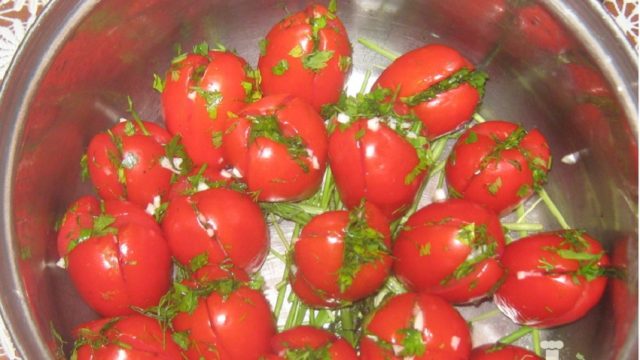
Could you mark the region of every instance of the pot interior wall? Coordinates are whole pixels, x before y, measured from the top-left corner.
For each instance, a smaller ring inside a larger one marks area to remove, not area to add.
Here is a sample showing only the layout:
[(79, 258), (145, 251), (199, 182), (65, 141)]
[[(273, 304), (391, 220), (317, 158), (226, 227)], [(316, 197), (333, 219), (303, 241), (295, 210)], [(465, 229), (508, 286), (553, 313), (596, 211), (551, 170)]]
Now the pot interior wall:
[[(549, 139), (555, 161), (547, 189), (571, 226), (585, 229), (602, 240), (618, 264), (629, 267), (627, 279), (611, 282), (604, 301), (582, 321), (543, 333), (544, 338), (563, 341), (566, 357), (579, 353), (590, 359), (626, 358), (637, 345), (632, 341), (637, 331), (637, 129), (620, 104), (618, 94), (603, 71), (564, 25), (563, 19), (550, 16), (544, 6), (535, 2), (490, 0), (468, 1), (369, 0), (339, 2), (339, 12), (354, 45), (354, 68), (349, 86), (357, 89), (367, 68), (376, 76), (389, 61), (356, 43), (363, 36), (399, 54), (427, 43), (442, 43), (454, 46), (491, 75), (480, 113), (489, 119), (504, 119), (539, 128)], [(55, 353), (56, 343), (52, 328), (69, 342), (72, 327), (97, 316), (80, 301), (64, 270), (57, 267), (54, 224), (75, 197), (92, 192), (90, 185), (81, 182), (79, 160), (92, 135), (126, 116), (127, 96), (131, 96), (138, 112), (146, 119), (162, 122), (159, 94), (151, 89), (153, 73), (164, 74), (174, 54), (174, 43), (188, 49), (202, 41), (225, 44), (256, 66), (259, 41), (277, 19), (304, 6), (307, 1), (238, 1), (106, 0), (99, 2), (77, 26), (60, 14), (60, 1), (49, 6), (43, 22), (62, 21), (71, 31), (55, 35), (66, 39), (53, 57), (38, 59), (38, 66), (46, 70), (41, 78), (32, 74), (17, 61), (4, 91), (12, 91), (11, 80), (24, 76), (38, 85), (14, 120), (18, 124), (15, 134), (2, 133), (4, 137), (15, 136), (15, 157), (8, 162), (10, 178), (5, 189), (5, 202), (11, 202), (9, 247), (7, 269), (20, 277), (14, 288), (31, 311), (27, 317), (16, 313), (5, 301), (4, 310), (25, 358), (41, 358), (29, 344), (42, 341)], [(494, 341), (501, 331), (513, 328), (508, 322), (495, 321), (474, 331), (476, 341)], [(560, 227), (542, 205), (535, 216), (552, 230)], [(25, 341), (34, 325), (38, 332), (33, 341)], [(544, 14), (527, 18), (527, 8)], [(589, 6), (582, 2), (566, 2), (573, 6)], [(542, 34), (530, 29), (543, 27)], [(466, 308), (463, 312), (480, 311)]]

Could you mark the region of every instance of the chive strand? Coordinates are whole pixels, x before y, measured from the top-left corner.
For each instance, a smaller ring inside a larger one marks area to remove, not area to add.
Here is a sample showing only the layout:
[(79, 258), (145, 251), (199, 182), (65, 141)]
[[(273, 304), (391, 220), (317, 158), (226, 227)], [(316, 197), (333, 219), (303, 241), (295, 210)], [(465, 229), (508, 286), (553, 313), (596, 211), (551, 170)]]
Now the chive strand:
[(540, 343), (540, 330), (536, 328), (537, 329), (533, 329), (532, 334), (532, 339), (534, 351), (536, 355), (541, 356), (542, 354)]
[[(516, 214), (518, 218), (517, 219), (516, 223), (519, 223), (523, 221), (524, 219), (525, 210), (523, 205), (521, 203), (516, 209)], [(526, 230), (519, 230), (519, 233), (520, 237), (525, 237), (528, 235), (528, 231)]]
[(500, 315), (501, 313), (499, 309), (493, 309), (493, 310), (480, 314), (468, 320), (467, 322), (470, 323), (478, 322), (493, 318), (494, 317)]
[(483, 123), (487, 121), (482, 115), (477, 112), (475, 114), (474, 112), (473, 118), (476, 122), (481, 123)]
[(533, 328), (526, 326), (522, 326), (517, 330), (506, 336), (498, 340), (499, 343), (506, 344), (511, 344), (515, 342), (525, 336), (529, 334), (533, 331)]
[(362, 95), (365, 93), (368, 84), (372, 73), (370, 69), (367, 69), (364, 75), (363, 81), (359, 90), (359, 94)]
[(271, 248), (269, 252), (274, 256), (281, 261), (286, 264), (286, 256), (278, 252), (272, 248)]
[(544, 227), (542, 224), (534, 223), (503, 223), (502, 226), (508, 230), (510, 231), (514, 231), (525, 232), (525, 236), (526, 236), (526, 232), (531, 231), (540, 231), (544, 229)]
[(340, 310), (340, 317), (342, 328), (342, 337), (352, 345), (355, 346), (355, 331), (354, 333), (355, 328), (354, 326), (352, 310), (348, 308), (344, 308)]
[(375, 43), (367, 39), (363, 38), (358, 38), (358, 42), (366, 47), (371, 50), (383, 56), (392, 61), (393, 61), (399, 57), (399, 54), (396, 53), (390, 50), (386, 49)]
[(545, 204), (553, 216), (554, 216), (561, 227), (566, 230), (571, 228), (564, 218), (560, 211), (555, 204), (546, 191), (546, 190), (542, 188), (538, 190), (538, 194), (542, 199)]

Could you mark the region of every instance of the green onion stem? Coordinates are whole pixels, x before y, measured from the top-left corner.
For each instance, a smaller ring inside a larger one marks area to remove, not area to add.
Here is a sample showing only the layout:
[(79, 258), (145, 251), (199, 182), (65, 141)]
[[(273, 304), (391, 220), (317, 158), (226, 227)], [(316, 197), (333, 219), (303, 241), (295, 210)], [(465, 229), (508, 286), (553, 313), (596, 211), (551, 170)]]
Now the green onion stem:
[(280, 260), (281, 261), (286, 264), (286, 257), (282, 254), (281, 254), (272, 248), (271, 250), (270, 248), (270, 253)]
[(487, 121), (484, 117), (477, 112), (475, 114), (474, 112), (473, 118), (476, 122), (481, 123), (483, 123)]
[(293, 325), (296, 319), (299, 303), (299, 301), (297, 297), (293, 297), (295, 298), (291, 301), (291, 306), (284, 327), (285, 330), (290, 329)]
[(322, 195), (320, 203), (320, 207), (324, 209), (328, 208), (330, 203), (332, 194), (335, 188), (335, 184), (331, 170), (327, 167), (324, 178), (323, 186), (321, 190), (322, 191)]
[(306, 315), (309, 310), (308, 307), (301, 302), (299, 302), (298, 307), (293, 325), (294, 326), (298, 326), (302, 324)]
[(354, 325), (352, 313), (351, 309), (347, 308), (340, 309), (340, 316), (342, 327), (342, 337), (351, 344), (355, 346), (355, 338)]
[(522, 215), (518, 214), (519, 217), (518, 218), (516, 222), (521, 222), (537, 207), (540, 202), (542, 202), (542, 198), (538, 198), (528, 209), (526, 209)]
[(387, 58), (392, 61), (393, 61), (399, 57), (399, 54), (396, 53), (387, 49), (383, 48), (377, 44), (367, 39), (363, 38), (358, 38), (358, 42), (373, 51)]
[[(518, 216), (518, 220), (515, 222), (520, 223), (524, 218), (525, 210), (523, 205), (521, 203), (516, 209), (516, 215)], [(525, 237), (528, 235), (528, 231), (526, 230), (520, 230), (519, 233), (520, 237)]]
[(533, 328), (526, 326), (522, 326), (517, 330), (506, 336), (498, 340), (499, 343), (506, 344), (511, 344), (515, 342), (521, 338), (529, 334), (533, 331)]
[(492, 318), (502, 313), (497, 309), (493, 309), (493, 310), (480, 314), (468, 320), (467, 322), (470, 323), (482, 321)]
[(540, 343), (540, 330), (538, 329), (533, 329), (532, 334), (532, 339), (534, 351), (536, 355), (541, 356), (542, 353)]
[(362, 95), (365, 93), (366, 89), (370, 79), (372, 73), (370, 69), (367, 69), (364, 75), (363, 81), (359, 90), (359, 94)]
[(525, 232), (525, 237), (527, 231), (540, 231), (544, 229), (544, 227), (542, 224), (532, 223), (503, 223), (502, 226), (508, 230), (511, 231), (518, 231)]
[(541, 188), (538, 192), (538, 194), (542, 199), (542, 200), (548, 208), (551, 213), (556, 219), (561, 227), (566, 230), (571, 228), (565, 220), (559, 209), (557, 207), (546, 191), (546, 190)]
[(281, 241), (287, 252), (290, 250), (290, 244), (288, 240), (287, 240), (283, 230), (282, 229), (275, 218), (275, 215), (271, 215), (272, 218), (271, 221), (278, 236)]

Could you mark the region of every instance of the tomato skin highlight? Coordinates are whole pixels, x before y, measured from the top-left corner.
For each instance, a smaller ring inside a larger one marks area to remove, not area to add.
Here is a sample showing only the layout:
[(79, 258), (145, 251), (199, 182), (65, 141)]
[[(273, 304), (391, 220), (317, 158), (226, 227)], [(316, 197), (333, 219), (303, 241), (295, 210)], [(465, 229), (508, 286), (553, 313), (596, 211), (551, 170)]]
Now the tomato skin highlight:
[(128, 200), (144, 208), (157, 196), (164, 197), (169, 189), (172, 172), (161, 165), (161, 160), (166, 156), (164, 147), (171, 139), (170, 133), (152, 122), (141, 121), (148, 134), (144, 134), (140, 125), (129, 120), (117, 124), (107, 132), (100, 133), (92, 138), (87, 150), (87, 165), (90, 178), (101, 198), (111, 200)]
[(587, 234), (582, 234), (586, 248), (578, 249), (566, 239), (570, 231), (559, 231), (533, 235), (514, 242), (506, 246), (502, 259), (507, 274), (503, 283), (496, 293), (494, 300), (499, 309), (514, 322), (539, 328), (549, 328), (570, 323), (582, 317), (597, 304), (603, 293), (608, 279), (602, 275), (590, 280), (578, 273), (581, 266), (578, 260), (567, 259), (562, 257), (558, 250), (580, 252), (587, 255), (601, 254), (596, 266), (605, 267), (609, 266), (609, 259), (598, 242)]
[[(210, 50), (206, 56), (198, 54), (189, 54), (181, 61), (171, 67), (167, 73), (165, 87), (162, 93), (162, 102), (166, 125), (171, 134), (181, 136), (186, 151), (195, 164), (208, 164), (213, 170), (223, 168), (225, 161), (221, 147), (213, 141), (214, 133), (223, 133), (226, 129), (226, 120), (229, 113), (236, 113), (246, 105), (246, 99), (249, 95), (243, 84), (249, 84), (252, 89), (258, 89), (255, 80), (248, 75), (249, 67), (245, 60), (231, 52), (216, 50)], [(203, 91), (214, 97), (215, 106), (207, 103), (206, 95)], [(208, 109), (208, 105), (215, 109), (211, 115)]]
[[(306, 100), (316, 111), (320, 111), (323, 105), (334, 103), (338, 100), (350, 67), (352, 51), (347, 32), (339, 18), (329, 14), (328, 10), (324, 6), (312, 4), (302, 11), (293, 14), (282, 20), (272, 28), (265, 38), (266, 43), (263, 52), (258, 61), (258, 66), (262, 79), (262, 90), (265, 95), (289, 93)], [(333, 52), (331, 57), (320, 69), (311, 69), (304, 66), (303, 58), (316, 52)], [(318, 40), (316, 49), (313, 40), (314, 32), (310, 23), (312, 19), (321, 18), (326, 19), (326, 26), (317, 31)], [(287, 69), (280, 74), (276, 74), (274, 70), (283, 60), (287, 65)], [(348, 59), (348, 64), (342, 63)]]
[[(436, 359), (441, 360), (468, 359), (471, 351), (471, 335), (467, 324), (460, 314), (447, 302), (439, 297), (424, 293), (404, 293), (390, 298), (377, 309), (365, 324), (365, 335), (361, 341), (361, 359), (366, 360), (388, 359), (397, 360), (404, 358), (401, 353), (405, 336), (402, 332), (411, 329), (418, 331), (424, 350), (423, 354), (409, 354), (416, 359)], [(423, 334), (431, 334), (427, 337)]]
[(358, 359), (356, 352), (350, 344), (344, 340), (325, 330), (306, 325), (302, 325), (284, 331), (274, 336), (271, 340), (271, 349), (273, 353), (269, 355), (268, 359), (288, 359), (285, 355), (286, 350), (305, 349), (316, 349), (328, 346), (329, 359), (334, 360), (354, 360)]
[[(446, 178), (450, 191), (455, 196), (479, 203), (501, 215), (508, 213), (533, 194), (534, 188), (543, 184), (550, 165), (551, 156), (548, 145), (542, 134), (535, 129), (527, 132), (515, 124), (504, 121), (494, 120), (475, 125), (465, 132), (458, 140), (454, 146), (445, 167)], [(541, 179), (535, 179), (535, 171), (540, 173)]]
[[(502, 265), (499, 260), (504, 248), (504, 236), (500, 222), (494, 213), (475, 203), (459, 199), (450, 199), (440, 203), (433, 203), (419, 210), (409, 218), (396, 240), (393, 247), (394, 271), (399, 280), (405, 284), (411, 292), (425, 292), (440, 296), (451, 303), (462, 304), (478, 300), (489, 295), (503, 275)], [(495, 246), (492, 255), (474, 264), (471, 271), (458, 279), (453, 276), (458, 267), (473, 256), (475, 241), (479, 252), (482, 247)], [(465, 233), (465, 229), (472, 226), (471, 235)]]
[[(242, 176), (246, 182), (250, 191), (258, 192), (258, 200), (263, 201), (298, 201), (308, 198), (318, 190), (326, 167), (327, 155), (327, 135), (323, 120), (318, 113), (302, 100), (288, 95), (273, 95), (264, 98), (248, 106), (241, 111), (238, 118), (229, 120), (229, 130), (223, 139), (223, 150), (228, 161)], [(284, 145), (263, 135), (251, 140), (252, 124), (250, 118), (255, 117), (259, 123), (264, 116), (275, 116), (282, 135), (286, 137), (299, 137), (306, 151), (296, 160)]]
[(362, 119), (356, 121), (343, 130), (339, 127), (329, 136), (329, 163), (341, 198), (346, 208), (352, 208), (358, 205), (363, 198), (381, 210), (390, 221), (400, 218), (412, 204), (422, 181), (426, 175), (426, 171), (422, 172), (409, 183), (406, 182), (407, 177), (419, 162), (415, 148), (381, 121), (375, 131), (370, 129), (368, 124), (371, 119)]
[[(104, 201), (104, 214), (102, 214), (97, 200), (85, 197), (78, 200), (68, 213), (58, 236), (58, 249), (66, 260), (67, 269), (74, 285), (87, 304), (103, 316), (115, 316), (133, 314), (132, 306), (143, 308), (155, 305), (160, 298), (169, 288), (171, 275), (171, 260), (168, 245), (161, 230), (152, 217), (132, 203), (116, 200)], [(112, 220), (110, 227), (112, 232), (98, 233), (91, 233), (87, 236), (79, 236), (84, 231), (91, 230), (101, 216), (109, 216)], [(79, 234), (72, 238), (70, 234)]]
[[(338, 307), (364, 298), (376, 292), (384, 283), (391, 269), (392, 258), (388, 253), (380, 254), (379, 258), (372, 262), (360, 264), (358, 270), (355, 274), (350, 285), (342, 292), (339, 284), (339, 271), (344, 264), (345, 240), (345, 234), (350, 220), (348, 211), (330, 211), (314, 217), (302, 230), (300, 236), (295, 244), (293, 259), (297, 270), (291, 279), (292, 287), (294, 291), (306, 304), (318, 307)], [(376, 207), (365, 203), (364, 216), (369, 227), (381, 234), (383, 242), (388, 250), (391, 245), (389, 225), (385, 217)]]
[(487, 344), (473, 349), (470, 360), (543, 360), (543, 358), (530, 351), (523, 348), (511, 345), (497, 344), (495, 345), (491, 344)]
[(269, 247), (269, 239), (267, 226), (259, 206), (247, 195), (232, 190), (221, 188), (213, 188), (189, 196), (177, 198), (170, 202), (163, 220), (162, 226), (173, 256), (181, 263), (188, 264), (191, 259), (203, 253), (207, 253), (209, 265), (218, 265), (225, 261), (229, 260), (236, 266), (250, 273), (256, 272), (265, 260)]
[(474, 66), (457, 51), (445, 45), (433, 44), (413, 50), (402, 55), (386, 68), (375, 83), (373, 88), (380, 87), (394, 90), (399, 89), (395, 106), (397, 111), (402, 114), (414, 112), (423, 123), (423, 134), (427, 137), (433, 139), (455, 130), (464, 123), (470, 120), (480, 100), (480, 95), (478, 91), (467, 83), (437, 95), (434, 99), (412, 106), (405, 104), (402, 99), (422, 92), (452, 75), (457, 71), (463, 69), (474, 70)]
[(92, 321), (81, 325), (74, 330), (74, 337), (78, 338), (82, 337), (96, 342), (103, 341), (98, 347), (94, 347), (89, 344), (85, 344), (76, 349), (77, 360), (124, 359), (133, 360), (142, 359), (182, 360), (181, 352), (177, 345), (171, 340), (171, 335), (163, 330), (158, 322), (154, 319), (137, 314), (120, 318), (108, 318)]

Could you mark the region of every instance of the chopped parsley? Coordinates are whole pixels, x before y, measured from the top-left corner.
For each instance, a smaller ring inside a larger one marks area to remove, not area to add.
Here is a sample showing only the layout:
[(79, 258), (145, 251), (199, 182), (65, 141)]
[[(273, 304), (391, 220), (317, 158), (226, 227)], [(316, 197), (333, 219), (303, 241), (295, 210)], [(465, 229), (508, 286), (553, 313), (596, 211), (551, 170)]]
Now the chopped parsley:
[(274, 75), (281, 76), (289, 69), (289, 65), (287, 60), (286, 59), (282, 59), (273, 67), (272, 68), (272, 72)]
[(437, 97), (437, 95), (456, 88), (466, 83), (467, 83), (476, 89), (482, 98), (484, 93), (484, 89), (488, 76), (485, 72), (477, 70), (473, 71), (466, 68), (462, 68), (447, 78), (435, 84), (415, 95), (399, 99), (409, 106), (416, 106), (420, 104), (431, 100)]
[(341, 293), (344, 293), (351, 285), (362, 265), (376, 262), (384, 255), (389, 253), (389, 250), (384, 242), (384, 236), (379, 232), (368, 225), (366, 217), (366, 208), (363, 200), (360, 205), (352, 209), (349, 213), (349, 222), (345, 230), (343, 237), (343, 258), (342, 265), (338, 273), (338, 283)]
[(251, 122), (251, 129), (249, 135), (249, 144), (253, 143), (258, 137), (263, 137), (285, 146), (289, 155), (302, 169), (305, 173), (309, 171), (309, 167), (304, 159), (309, 155), (307, 149), (306, 145), (303, 140), (299, 135), (291, 136), (285, 136), (283, 133), (276, 115), (261, 115), (257, 116), (249, 116), (245, 117)]

